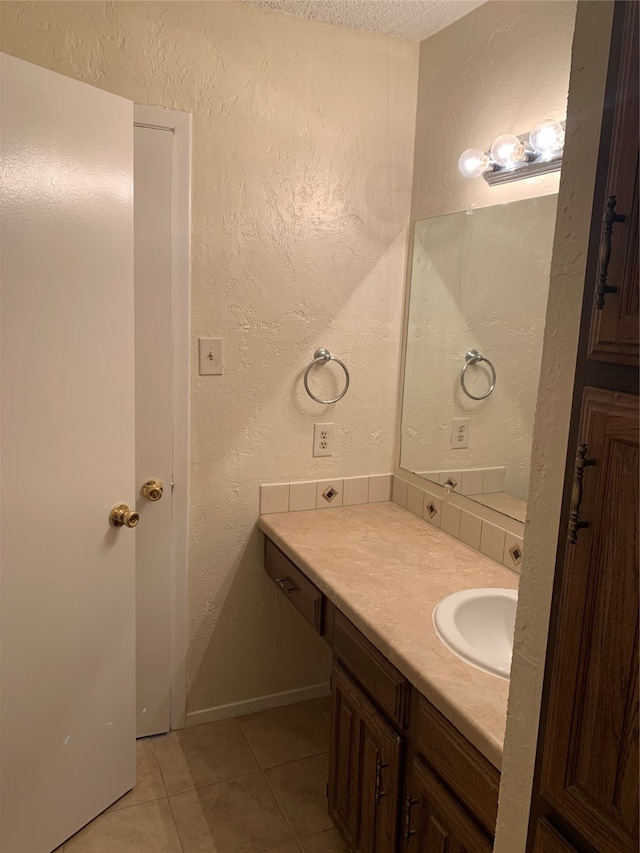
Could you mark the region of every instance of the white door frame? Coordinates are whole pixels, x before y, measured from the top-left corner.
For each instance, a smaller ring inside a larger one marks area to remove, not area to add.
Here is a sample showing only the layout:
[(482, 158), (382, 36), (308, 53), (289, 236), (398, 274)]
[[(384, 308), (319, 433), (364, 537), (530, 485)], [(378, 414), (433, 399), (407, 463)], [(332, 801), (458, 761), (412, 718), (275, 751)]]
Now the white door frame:
[(190, 326), (191, 138), (191, 113), (159, 107), (134, 105), (134, 124), (173, 132), (172, 173), (172, 264), (171, 279), (172, 301), (172, 505), (171, 528), (171, 628), (170, 729), (184, 728), (186, 723), (187, 589), (189, 482)]

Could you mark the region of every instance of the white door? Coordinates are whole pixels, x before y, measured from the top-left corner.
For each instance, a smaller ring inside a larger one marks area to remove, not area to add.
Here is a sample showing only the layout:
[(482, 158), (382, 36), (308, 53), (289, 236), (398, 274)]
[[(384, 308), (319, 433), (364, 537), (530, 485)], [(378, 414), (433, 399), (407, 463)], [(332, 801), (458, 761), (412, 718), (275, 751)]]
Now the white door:
[[(172, 169), (173, 131), (137, 126), (134, 132), (135, 264), (136, 408), (136, 481), (140, 489), (150, 480), (159, 480), (164, 490), (160, 499), (150, 500), (139, 494), (138, 505), (141, 521), (136, 536), (136, 737), (168, 731), (170, 726), (171, 616), (172, 432), (172, 352), (171, 339), (172, 317)], [(154, 499), (159, 494), (152, 489), (148, 494)]]
[(126, 100), (3, 54), (0, 61), (3, 176), (1, 238), (1, 484), (0, 849), (12, 853), (38, 853), (51, 850), (133, 786), (135, 779), (135, 530), (110, 526), (109, 513), (114, 503), (136, 504), (134, 466), (133, 117), (133, 105)]

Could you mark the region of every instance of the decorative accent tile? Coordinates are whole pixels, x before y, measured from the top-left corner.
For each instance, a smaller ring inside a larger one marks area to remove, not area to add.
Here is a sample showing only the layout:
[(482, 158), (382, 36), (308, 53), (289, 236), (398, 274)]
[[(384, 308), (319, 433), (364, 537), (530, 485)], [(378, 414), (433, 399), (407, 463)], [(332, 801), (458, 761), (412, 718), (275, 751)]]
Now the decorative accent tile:
[(408, 483), (394, 475), (393, 477), (392, 494), (392, 501), (406, 509), (408, 493)]
[(456, 506), (445, 501), (444, 500), (442, 507), (441, 529), (445, 532), (459, 539), (461, 516), (461, 510)]
[(482, 494), (483, 490), (484, 471), (482, 468), (477, 470), (464, 470), (462, 473), (461, 494), (465, 495), (473, 495)]
[(263, 514), (285, 512), (289, 511), (289, 484), (277, 484), (273, 485), (262, 485), (260, 489), (260, 513)]
[(440, 472), (440, 484), (451, 491), (459, 492), (462, 478), (462, 472), (458, 471), (452, 472), (450, 471)]
[(421, 518), (422, 518), (424, 499), (424, 491), (413, 484), (408, 485), (407, 503), (406, 508), (411, 512)]
[(482, 519), (462, 509), (461, 513), (460, 532), (459, 536), (460, 540), (476, 550), (480, 550), (482, 523)]
[(368, 503), (379, 502), (391, 501), (391, 494), (392, 474), (387, 474), (383, 475), (369, 476)]
[(336, 507), (343, 505), (343, 480), (323, 480), (316, 483), (316, 508), (326, 508), (330, 506)]
[(488, 522), (483, 520), (480, 547), (481, 552), (500, 563), (503, 561), (506, 531)]
[(423, 511), (423, 518), (433, 525), (439, 528), (441, 524), (442, 508), (442, 499), (427, 492), (425, 492)]
[(502, 562), (506, 567), (519, 572), (521, 566), (523, 554), (523, 539), (507, 532), (505, 539), (503, 558)]
[(489, 468), (484, 470), (483, 492), (486, 493), (504, 492), (505, 467), (497, 467), (495, 468)]
[(343, 506), (365, 504), (368, 502), (369, 477), (355, 477), (353, 478), (345, 478), (343, 481)]
[(295, 511), (310, 510), (316, 508), (316, 481), (306, 481), (308, 482), (290, 483), (289, 500), (289, 511)]

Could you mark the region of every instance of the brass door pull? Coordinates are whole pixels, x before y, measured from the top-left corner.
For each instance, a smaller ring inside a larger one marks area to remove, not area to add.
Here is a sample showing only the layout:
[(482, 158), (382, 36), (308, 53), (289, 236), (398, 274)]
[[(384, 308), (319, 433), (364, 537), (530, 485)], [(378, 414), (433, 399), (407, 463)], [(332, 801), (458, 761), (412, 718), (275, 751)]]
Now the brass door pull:
[(110, 523), (115, 527), (120, 527), (124, 526), (129, 528), (133, 528), (137, 526), (139, 522), (139, 515), (137, 512), (130, 510), (126, 504), (122, 503), (114, 506), (109, 515)]
[(154, 502), (159, 500), (162, 498), (164, 489), (163, 484), (159, 479), (150, 479), (143, 484), (141, 491), (142, 496), (148, 500)]
[(587, 444), (581, 444), (578, 449), (575, 470), (568, 529), (568, 540), (569, 544), (576, 544), (578, 537), (579, 530), (584, 529), (589, 527), (589, 522), (585, 521), (580, 521), (580, 514), (583, 492), (583, 479), (585, 467), (596, 465), (596, 459), (586, 458), (588, 449)]

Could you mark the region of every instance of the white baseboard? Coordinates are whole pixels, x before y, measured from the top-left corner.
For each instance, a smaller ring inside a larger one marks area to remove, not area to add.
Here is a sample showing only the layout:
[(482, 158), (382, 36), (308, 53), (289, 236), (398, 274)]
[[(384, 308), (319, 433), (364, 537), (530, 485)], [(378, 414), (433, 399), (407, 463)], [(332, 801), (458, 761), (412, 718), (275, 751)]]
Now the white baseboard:
[(186, 726), (188, 727), (252, 713), (277, 707), (284, 706), (311, 699), (323, 697), (330, 694), (330, 686), (328, 682), (293, 690), (276, 693), (224, 705), (217, 706), (187, 713), (186, 718)]

